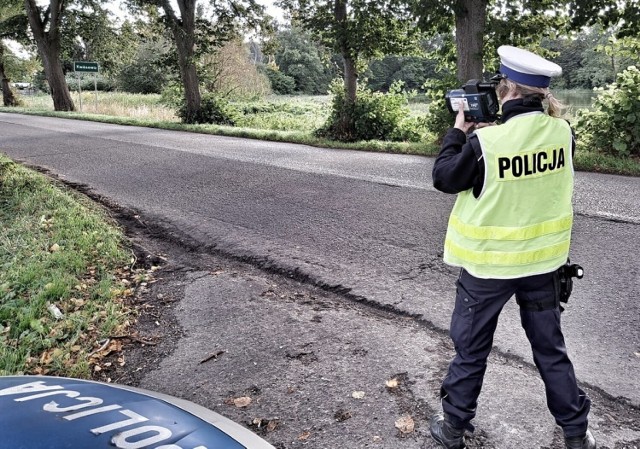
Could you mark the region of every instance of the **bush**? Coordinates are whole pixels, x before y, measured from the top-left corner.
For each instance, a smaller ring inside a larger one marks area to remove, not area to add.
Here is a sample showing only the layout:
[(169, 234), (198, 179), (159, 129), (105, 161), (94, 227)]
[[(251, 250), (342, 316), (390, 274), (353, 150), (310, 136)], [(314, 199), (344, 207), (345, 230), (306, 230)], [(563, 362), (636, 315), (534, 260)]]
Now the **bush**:
[[(110, 92), (115, 90), (116, 88), (114, 81), (104, 77), (102, 74), (98, 74), (95, 82), (93, 74), (88, 74), (86, 75), (81, 75), (80, 82), (80, 86), (83, 92), (87, 92), (96, 90), (104, 92)], [(71, 90), (78, 90), (78, 77), (75, 73), (70, 75), (67, 75), (66, 80), (68, 85)]]
[(294, 78), (285, 74), (280, 71), (266, 65), (262, 70), (269, 80), (271, 87), (272, 91), (277, 94), (287, 95), (294, 93), (296, 85)]
[(164, 87), (168, 79), (165, 68), (159, 66), (155, 61), (143, 60), (137, 60), (130, 64), (123, 67), (118, 76), (118, 87), (125, 92), (147, 94), (154, 93), (160, 93)]
[(427, 125), (426, 126), (429, 133), (436, 137), (436, 143), (440, 143), (446, 132), (454, 123), (454, 118), (446, 107), (445, 96), (446, 92), (458, 85), (459, 83), (453, 76), (449, 75), (441, 78), (427, 81), (424, 86), (429, 105), (429, 111), (426, 118)]
[(618, 74), (616, 81), (605, 89), (596, 89), (600, 92), (593, 105), (592, 110), (580, 110), (577, 114), (576, 132), (581, 146), (618, 157), (640, 156), (640, 70), (634, 66), (630, 66), (624, 71)]
[(416, 137), (409, 130), (402, 128), (403, 123), (411, 123), (406, 121), (410, 112), (407, 106), (410, 93), (402, 92), (402, 82), (395, 82), (390, 88), (389, 93), (373, 92), (362, 83), (358, 86), (356, 103), (346, 102), (346, 94), (342, 80), (335, 80), (329, 89), (332, 94), (332, 112), (324, 126), (315, 133), (320, 136), (343, 141), (376, 140), (403, 140), (408, 136)]
[(263, 129), (289, 131), (302, 131), (311, 133), (325, 122), (327, 114), (325, 102), (306, 101), (301, 97), (291, 97), (287, 98), (279, 97), (278, 100), (254, 102), (249, 103), (245, 102), (233, 102), (239, 108), (243, 115), (236, 126)]
[(189, 116), (186, 109), (184, 102), (177, 112), (177, 114), (184, 123), (198, 124), (213, 124), (234, 126), (238, 120), (240, 114), (238, 110), (230, 104), (227, 100), (213, 94), (207, 93), (202, 97), (200, 110), (193, 116)]
[(160, 101), (163, 104), (168, 107), (178, 109), (183, 105), (184, 101), (184, 88), (182, 84), (174, 81), (168, 83), (163, 89), (161, 94)]

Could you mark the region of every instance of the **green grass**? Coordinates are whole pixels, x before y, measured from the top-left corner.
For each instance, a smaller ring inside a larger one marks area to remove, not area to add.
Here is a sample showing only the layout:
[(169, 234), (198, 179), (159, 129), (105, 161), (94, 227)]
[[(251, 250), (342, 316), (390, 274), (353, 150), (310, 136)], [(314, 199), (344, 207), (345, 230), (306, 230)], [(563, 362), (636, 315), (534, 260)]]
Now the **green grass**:
[[(89, 377), (91, 362), (89, 355), (96, 347), (98, 341), (123, 331), (130, 318), (122, 299), (126, 290), (120, 282), (132, 273), (127, 264), (131, 262), (131, 255), (125, 248), (125, 241), (122, 233), (105, 214), (88, 200), (60, 186), (53, 184), (51, 180), (0, 156), (0, 375), (28, 373), (67, 375), (75, 377)], [(56, 308), (64, 315), (58, 320), (49, 308)]]

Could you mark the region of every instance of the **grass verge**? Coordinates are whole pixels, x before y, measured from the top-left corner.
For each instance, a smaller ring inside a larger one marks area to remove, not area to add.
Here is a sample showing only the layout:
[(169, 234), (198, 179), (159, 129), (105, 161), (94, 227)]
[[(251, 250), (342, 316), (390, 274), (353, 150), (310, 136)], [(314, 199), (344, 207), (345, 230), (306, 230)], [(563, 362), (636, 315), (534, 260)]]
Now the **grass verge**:
[(132, 253), (126, 249), (124, 236), (104, 212), (87, 199), (53, 182), (46, 177), (0, 156), (0, 375), (19, 374), (50, 374), (90, 378), (93, 366), (105, 355), (118, 349), (119, 341), (107, 338), (123, 334), (134, 317), (125, 304), (140, 273), (132, 269)]

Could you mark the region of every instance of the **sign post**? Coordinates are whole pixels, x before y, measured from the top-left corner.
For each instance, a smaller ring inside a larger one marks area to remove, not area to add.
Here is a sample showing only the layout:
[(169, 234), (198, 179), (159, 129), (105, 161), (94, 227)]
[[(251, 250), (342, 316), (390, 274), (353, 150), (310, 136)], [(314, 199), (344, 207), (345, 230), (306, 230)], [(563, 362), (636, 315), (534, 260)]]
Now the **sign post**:
[(80, 73), (94, 73), (94, 84), (96, 104), (96, 113), (98, 108), (97, 80), (97, 74), (99, 71), (99, 64), (96, 62), (78, 61), (74, 61), (74, 70), (78, 75), (78, 88), (80, 100), (80, 112), (82, 112), (81, 84), (80, 79)]

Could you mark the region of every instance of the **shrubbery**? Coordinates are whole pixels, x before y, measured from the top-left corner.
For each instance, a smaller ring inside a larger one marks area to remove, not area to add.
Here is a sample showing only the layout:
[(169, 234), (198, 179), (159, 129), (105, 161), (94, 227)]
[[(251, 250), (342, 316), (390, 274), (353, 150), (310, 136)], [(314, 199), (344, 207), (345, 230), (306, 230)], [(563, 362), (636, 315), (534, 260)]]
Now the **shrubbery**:
[(332, 112), (324, 126), (315, 132), (320, 136), (342, 141), (361, 141), (372, 140), (395, 141), (409, 140), (416, 141), (422, 138), (420, 131), (425, 127), (415, 128), (418, 121), (409, 119), (408, 99), (412, 94), (402, 91), (402, 82), (392, 84), (388, 93), (374, 92), (367, 88), (364, 83), (360, 83), (358, 87), (356, 103), (347, 102), (344, 86), (341, 80), (337, 80), (332, 83), (330, 90), (332, 94)]
[[(81, 75), (80, 82), (80, 87), (83, 92), (93, 91), (96, 90), (104, 92), (110, 92), (116, 90), (116, 86), (113, 80), (105, 77), (100, 73), (94, 82), (94, 74), (88, 75)], [(77, 75), (69, 75), (66, 80), (68, 85), (71, 90), (78, 90), (78, 80)]]
[(448, 128), (452, 127), (454, 123), (454, 118), (446, 107), (445, 96), (446, 92), (450, 90), (459, 83), (453, 75), (445, 75), (438, 79), (433, 79), (426, 82), (423, 87), (425, 90), (429, 106), (429, 111), (426, 118), (428, 131), (435, 137), (436, 143), (440, 143)]
[(234, 126), (240, 117), (240, 112), (225, 99), (211, 93), (207, 93), (202, 96), (201, 104), (201, 108), (195, 116), (189, 117), (184, 102), (178, 110), (177, 114), (184, 123), (199, 124), (213, 124)]
[(284, 95), (293, 94), (296, 86), (294, 78), (285, 74), (280, 71), (269, 66), (264, 66), (261, 70), (267, 77), (269, 79), (272, 91), (277, 94), (282, 94)]
[(617, 75), (617, 81), (606, 88), (600, 90), (591, 110), (578, 110), (578, 119), (576, 125), (577, 136), (581, 144), (589, 150), (599, 151), (619, 157), (640, 156), (640, 70), (633, 65)]
[(137, 61), (124, 67), (118, 75), (118, 83), (121, 90), (132, 93), (140, 93), (144, 94), (155, 93), (160, 93), (167, 81), (167, 77), (166, 73), (162, 68), (143, 60), (144, 61)]

